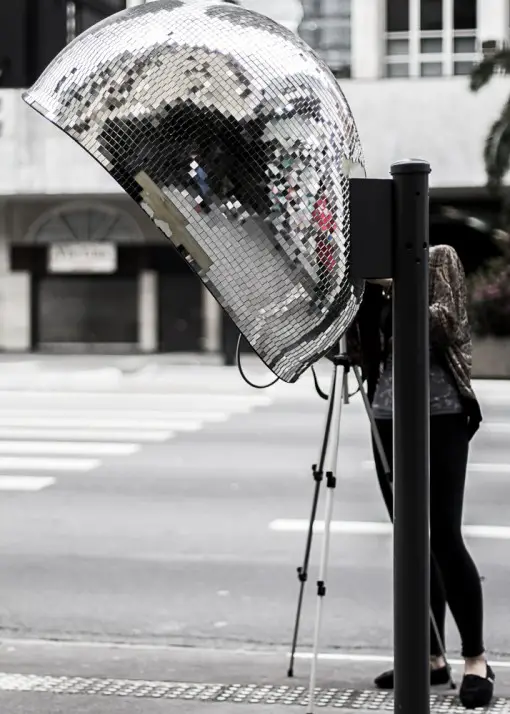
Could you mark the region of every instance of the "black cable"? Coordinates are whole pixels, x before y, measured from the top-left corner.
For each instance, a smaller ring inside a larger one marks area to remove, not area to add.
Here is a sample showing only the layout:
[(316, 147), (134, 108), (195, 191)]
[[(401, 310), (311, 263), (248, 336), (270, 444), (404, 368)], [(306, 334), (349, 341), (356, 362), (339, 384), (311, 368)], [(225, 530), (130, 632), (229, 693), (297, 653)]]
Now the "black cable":
[[(241, 364), (240, 346), (243, 337), (242, 333), (239, 333), (236, 349), (236, 363), (241, 376), (248, 385), (256, 389), (266, 389), (276, 384), (281, 379), (277, 377), (270, 383), (263, 385), (258, 385), (250, 381), (245, 374)], [(321, 389), (315, 368), (312, 366), (311, 368), (316, 391), (320, 398), (327, 401), (329, 399), (329, 395)], [(352, 394), (347, 394), (350, 399), (359, 392), (359, 386)]]
[(313, 376), (315, 388), (317, 393), (322, 399), (327, 400), (329, 399), (329, 395), (321, 390), (319, 382), (314, 366), (311, 367), (311, 368)]
[(244, 372), (241, 364), (240, 349), (241, 341), (243, 336), (242, 333), (239, 333), (236, 350), (236, 360), (237, 366), (242, 377), (247, 384), (252, 387), (258, 389), (265, 389), (270, 387), (276, 384), (281, 379), (277, 376), (276, 379), (269, 383), (265, 385), (258, 385), (250, 381), (246, 376)]
[[(329, 395), (323, 391), (320, 386), (319, 382), (314, 366), (311, 367), (313, 376), (315, 388), (317, 393), (322, 399), (327, 400), (329, 399)], [(349, 393), (348, 396), (349, 399), (355, 396), (360, 390), (359, 386), (353, 393)]]

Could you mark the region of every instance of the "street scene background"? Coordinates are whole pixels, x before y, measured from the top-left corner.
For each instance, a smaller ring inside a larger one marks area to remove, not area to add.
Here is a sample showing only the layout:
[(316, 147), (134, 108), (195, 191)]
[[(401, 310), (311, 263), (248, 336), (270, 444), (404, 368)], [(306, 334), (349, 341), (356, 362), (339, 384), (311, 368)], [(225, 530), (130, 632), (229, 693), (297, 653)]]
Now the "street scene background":
[[(298, 589), (296, 569), (302, 562), (313, 491), (311, 465), (317, 461), (323, 430), (326, 403), (317, 396), (310, 372), (293, 385), (280, 384), (261, 392), (245, 385), (236, 370), (206, 361), (188, 365), (162, 358), (3, 358), (0, 382), (0, 566), (2, 626), (0, 700), (4, 711), (90, 711), (96, 711), (89, 695), (67, 701), (48, 693), (36, 695), (11, 690), (33, 687), (29, 675), (110, 679), (304, 687), (308, 681), (321, 533), (315, 534), (294, 679), (286, 677)], [(367, 416), (358, 394), (343, 410), (339, 466), (319, 665), (319, 687), (362, 690), (371, 688), (373, 677), (392, 662), (392, 536), (373, 471)], [(510, 523), (507, 506), (510, 388), (505, 381), (476, 382), (486, 420), (472, 447), (465, 520), (469, 546), (477, 559), (485, 585), (487, 645), (497, 673), (499, 696), (510, 693), (510, 645), (507, 624)], [(249, 378), (262, 385), (272, 375), (249, 356), (244, 365)], [(450, 622), (447, 646), (458, 678), (461, 674), (458, 640)], [(329, 388), (330, 366), (322, 363), (317, 371), (323, 390)], [(142, 701), (140, 711), (164, 711), (164, 703)], [(173, 701), (187, 712), (205, 702)], [(103, 700), (109, 711), (127, 704)], [(321, 495), (317, 521), (322, 521), (325, 494)], [(124, 711), (137, 711), (134, 700)], [(7, 674), (25, 675), (14, 681)]]
[[(247, 386), (234, 365), (237, 329), (160, 231), (88, 154), (24, 103), (21, 96), (63, 48), (96, 23), (144, 0), (1, 0), (0, 5), (0, 509), (0, 712), (8, 714), (148, 714), (173, 711), (195, 714), (216, 708), (222, 714), (265, 708), (275, 714), (306, 706), (317, 593), (325, 488), (321, 492), (293, 679), (287, 673), (299, 587), (296, 569), (302, 565), (314, 489), (311, 466), (318, 461), (327, 404), (317, 395), (310, 371), (295, 384), (260, 390)], [(297, 33), (331, 69), (352, 109), (371, 178), (387, 178), (391, 162), (415, 156), (430, 161), (430, 245), (453, 245), (466, 271), (473, 342), (473, 377), (485, 419), (471, 446), (464, 519), (466, 540), (480, 569), (486, 606), (486, 647), (497, 678), (493, 712), (510, 713), (510, 627), (508, 623), (510, 531), (510, 254), (508, 186), (509, 137), (510, 0), (234, 0)], [(359, 393), (343, 407), (338, 472), (320, 646), (317, 705), (329, 711), (392, 711), (392, 695), (373, 690), (373, 677), (393, 665), (392, 530), (376, 483), (368, 420)], [(243, 341), (240, 352), (247, 375), (259, 385), (274, 379)], [(432, 698), (432, 713), (460, 713), (455, 693), (439, 690)], [(458, 684), (463, 672), (456, 630), (449, 618), (447, 648)], [(317, 365), (321, 389), (328, 391), (332, 364)]]

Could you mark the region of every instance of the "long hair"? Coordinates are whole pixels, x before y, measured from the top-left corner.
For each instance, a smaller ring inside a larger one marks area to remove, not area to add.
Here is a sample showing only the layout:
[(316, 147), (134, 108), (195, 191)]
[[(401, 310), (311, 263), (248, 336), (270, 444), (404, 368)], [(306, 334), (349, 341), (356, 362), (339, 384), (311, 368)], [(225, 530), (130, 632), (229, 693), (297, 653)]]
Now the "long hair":
[(360, 349), (361, 366), (364, 378), (367, 382), (367, 393), (368, 399), (372, 404), (379, 376), (381, 363), (383, 355), (383, 348), (380, 329), (383, 309), (386, 303), (381, 286), (367, 282), (365, 286), (365, 292), (355, 321), (352, 328), (356, 330)]

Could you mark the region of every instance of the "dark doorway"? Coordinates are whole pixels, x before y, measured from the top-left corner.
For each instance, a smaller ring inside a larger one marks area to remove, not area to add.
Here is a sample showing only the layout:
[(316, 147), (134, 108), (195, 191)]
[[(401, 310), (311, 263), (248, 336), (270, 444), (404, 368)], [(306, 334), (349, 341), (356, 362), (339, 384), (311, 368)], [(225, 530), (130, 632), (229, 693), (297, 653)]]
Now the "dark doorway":
[(135, 350), (138, 346), (138, 281), (136, 277), (75, 275), (71, 276), (46, 276), (33, 279), (33, 344), (36, 349), (55, 351), (79, 351), (90, 352)]
[(203, 323), (202, 282), (192, 273), (188, 271), (184, 273), (160, 273), (158, 282), (159, 348), (160, 352), (200, 352), (203, 348)]

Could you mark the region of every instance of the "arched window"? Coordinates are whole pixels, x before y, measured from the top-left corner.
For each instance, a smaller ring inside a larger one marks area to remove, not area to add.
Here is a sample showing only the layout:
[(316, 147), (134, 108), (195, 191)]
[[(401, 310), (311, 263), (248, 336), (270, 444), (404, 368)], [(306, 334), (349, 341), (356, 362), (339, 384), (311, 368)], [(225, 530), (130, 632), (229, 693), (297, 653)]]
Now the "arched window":
[(85, 204), (67, 204), (44, 214), (31, 228), (29, 232), (29, 240), (36, 243), (73, 242), (85, 242), (136, 243), (140, 243), (143, 239), (139, 226), (129, 214), (108, 206)]

